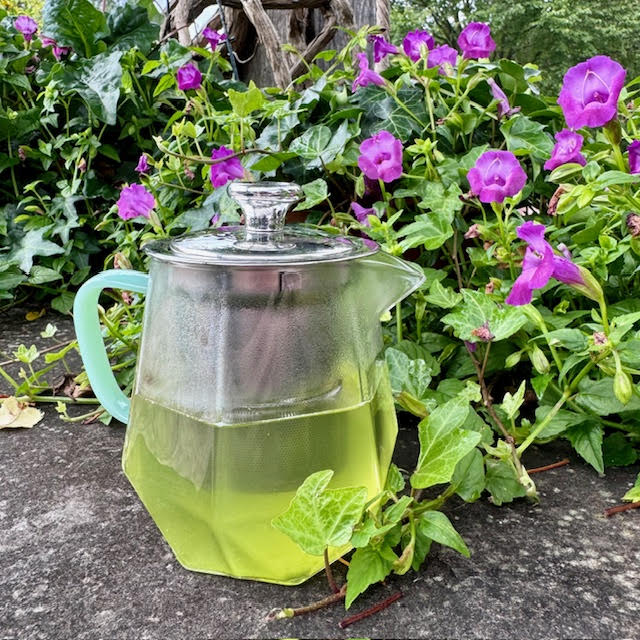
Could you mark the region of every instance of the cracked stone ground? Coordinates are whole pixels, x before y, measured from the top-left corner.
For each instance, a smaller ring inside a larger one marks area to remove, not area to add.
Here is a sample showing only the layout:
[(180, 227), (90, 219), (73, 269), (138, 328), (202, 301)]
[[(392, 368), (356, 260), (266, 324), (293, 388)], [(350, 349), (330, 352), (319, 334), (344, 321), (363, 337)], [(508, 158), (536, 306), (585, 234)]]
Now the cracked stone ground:
[[(496, 508), (484, 499), (471, 505), (451, 501), (445, 509), (473, 553), (470, 560), (436, 544), (421, 572), (391, 578), (354, 603), (351, 612), (359, 612), (401, 588), (405, 597), (377, 615), (342, 630), (336, 625), (346, 615), (340, 605), (311, 615), (285, 621), (267, 622), (265, 617), (273, 607), (303, 605), (328, 594), (324, 575), (317, 575), (299, 587), (284, 587), (194, 573), (180, 567), (120, 470), (124, 427), (62, 423), (52, 406), (44, 406), (45, 418), (31, 430), (0, 430), (0, 638), (152, 639), (293, 637), (316, 638), (438, 638), (442, 637), (526, 639), (551, 638), (640, 638), (637, 616), (640, 606), (640, 510), (604, 519), (603, 510), (617, 503), (634, 481), (639, 466), (609, 469), (602, 479), (560, 442), (531, 450), (525, 462), (530, 468), (570, 457), (570, 465), (535, 475), (542, 500), (538, 507), (522, 501)], [(48, 346), (39, 333), (49, 321), (58, 325), (60, 341), (74, 336), (69, 320), (49, 315), (27, 324), (23, 310), (0, 314), (0, 352), (9, 353), (20, 343)], [(401, 426), (395, 461), (410, 467), (416, 452), (415, 429)], [(338, 580), (344, 577), (344, 566), (337, 564)], [(1, 381), (0, 394), (11, 391)]]

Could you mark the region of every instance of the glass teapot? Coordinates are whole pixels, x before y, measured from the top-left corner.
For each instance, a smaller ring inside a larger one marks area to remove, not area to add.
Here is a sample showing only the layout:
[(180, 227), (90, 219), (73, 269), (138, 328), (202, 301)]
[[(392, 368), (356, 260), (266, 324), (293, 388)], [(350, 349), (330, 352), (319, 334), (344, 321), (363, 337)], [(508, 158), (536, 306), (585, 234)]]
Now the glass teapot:
[[(302, 196), (298, 185), (273, 182), (249, 183), (233, 182), (228, 189), (244, 211), (245, 226), (223, 227), (147, 244), (144, 248), (150, 258), (150, 274), (124, 270), (105, 271), (83, 284), (75, 299), (74, 320), (82, 358), (95, 395), (112, 415), (127, 424), (122, 469), (182, 565), (192, 570), (285, 584), (298, 584), (323, 568), (323, 559), (307, 555), (270, 523), (273, 518), (285, 511), (298, 486), (315, 470), (333, 469), (333, 487), (366, 486), (370, 499), (383, 489), (398, 429), (388, 375), (383, 359), (380, 315), (419, 286), (425, 278), (420, 267), (380, 251), (375, 244), (359, 238), (334, 236), (299, 225), (284, 226), (285, 215)], [(100, 331), (97, 310), (99, 293), (105, 286), (147, 294), (132, 403), (119, 388), (111, 372)], [(332, 560), (347, 549), (331, 549)]]

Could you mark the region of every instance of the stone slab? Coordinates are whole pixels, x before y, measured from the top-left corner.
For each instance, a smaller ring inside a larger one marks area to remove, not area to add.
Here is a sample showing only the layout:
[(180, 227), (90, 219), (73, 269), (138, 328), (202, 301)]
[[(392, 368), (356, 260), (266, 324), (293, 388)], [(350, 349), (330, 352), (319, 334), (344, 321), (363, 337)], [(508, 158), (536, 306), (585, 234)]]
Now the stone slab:
[[(92, 639), (273, 638), (437, 638), (444, 637), (526, 639), (559, 638), (640, 638), (637, 616), (640, 606), (640, 509), (605, 520), (602, 510), (617, 503), (638, 474), (638, 466), (609, 470), (601, 479), (560, 441), (532, 451), (525, 462), (530, 468), (569, 456), (572, 464), (534, 476), (543, 497), (540, 507), (521, 501), (497, 508), (484, 499), (471, 505), (453, 502), (445, 509), (473, 552), (470, 560), (436, 544), (421, 573), (391, 578), (354, 603), (352, 612), (360, 611), (400, 589), (405, 596), (383, 612), (341, 631), (337, 623), (346, 616), (341, 604), (294, 620), (267, 622), (267, 614), (275, 607), (304, 605), (328, 594), (324, 575), (318, 575), (299, 587), (285, 587), (194, 573), (180, 567), (121, 472), (120, 457), (125, 429), (117, 423), (112, 426), (62, 423), (51, 406), (45, 406), (45, 419), (31, 430), (0, 430), (0, 639), (61, 638)], [(24, 324), (24, 311), (0, 315), (0, 351), (8, 353), (20, 343), (48, 344), (37, 335), (51, 317)], [(395, 459), (408, 467), (416, 456), (415, 428), (402, 426)], [(69, 321), (54, 317), (62, 338), (72, 335)], [(339, 580), (344, 576), (344, 566), (335, 565)], [(0, 393), (8, 393), (7, 385), (0, 381)]]

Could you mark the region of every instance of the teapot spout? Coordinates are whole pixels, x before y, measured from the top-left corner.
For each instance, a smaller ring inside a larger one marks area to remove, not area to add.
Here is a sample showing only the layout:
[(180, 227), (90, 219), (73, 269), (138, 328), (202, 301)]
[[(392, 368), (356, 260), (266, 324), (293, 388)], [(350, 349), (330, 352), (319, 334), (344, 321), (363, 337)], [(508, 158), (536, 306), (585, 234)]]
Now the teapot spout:
[(376, 313), (381, 314), (389, 309), (420, 287), (425, 280), (424, 272), (420, 266), (389, 254), (382, 251), (378, 252), (359, 261), (365, 272), (366, 294), (373, 305)]

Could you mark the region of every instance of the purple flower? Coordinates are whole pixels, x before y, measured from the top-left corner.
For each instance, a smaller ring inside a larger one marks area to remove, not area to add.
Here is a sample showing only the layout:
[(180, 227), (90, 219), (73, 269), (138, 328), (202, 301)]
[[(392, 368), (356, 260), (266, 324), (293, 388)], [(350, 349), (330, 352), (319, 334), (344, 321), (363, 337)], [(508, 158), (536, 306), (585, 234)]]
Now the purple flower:
[(25, 15), (21, 15), (14, 20), (14, 25), (15, 29), (21, 33), (26, 41), (31, 41), (34, 34), (38, 31), (38, 26), (35, 20), (30, 17)]
[(127, 220), (141, 216), (149, 219), (151, 210), (155, 207), (156, 202), (153, 196), (144, 186), (134, 183), (122, 189), (118, 202), (117, 201), (118, 214), (123, 220)]
[(211, 158), (215, 160), (223, 158), (230, 158), (210, 166), (210, 178), (213, 186), (216, 188), (223, 186), (228, 182), (235, 179), (239, 179), (244, 177), (244, 169), (240, 161), (237, 157), (229, 157), (234, 155), (234, 151), (224, 146), (220, 146), (219, 148), (212, 151)]
[(527, 177), (513, 152), (490, 150), (483, 153), (477, 160), (474, 166), (467, 174), (472, 193), (478, 196), (481, 202), (488, 203), (494, 202), (502, 203), (505, 197), (516, 195), (525, 185)]
[(427, 32), (419, 29), (407, 33), (407, 34), (403, 40), (403, 49), (406, 55), (414, 62), (418, 61), (421, 57), (421, 50), (424, 45), (429, 50), (433, 49), (435, 45), (433, 37)]
[(519, 306), (531, 302), (533, 290), (544, 287), (552, 277), (564, 283), (572, 285), (585, 285), (584, 280), (578, 266), (565, 257), (557, 256), (550, 245), (545, 239), (545, 226), (532, 221), (528, 221), (517, 228), (517, 236), (528, 244), (523, 261), (521, 274), (516, 280), (505, 302), (510, 305)]
[(356, 202), (352, 202), (351, 207), (353, 211), (358, 222), (365, 226), (370, 226), (370, 223), (368, 219), (368, 215), (377, 215), (375, 210), (373, 207), (369, 208), (365, 208)]
[(452, 68), (456, 66), (458, 52), (448, 45), (444, 44), (435, 48), (429, 52), (427, 63), (428, 68), (439, 66), (439, 73), (443, 75), (447, 75), (447, 69), (449, 65)]
[(377, 63), (384, 59), (387, 55), (399, 53), (397, 47), (390, 43), (383, 36), (377, 35), (369, 35), (369, 41), (373, 43), (374, 62)]
[(625, 79), (626, 71), (619, 63), (604, 55), (599, 55), (570, 68), (566, 73), (563, 80), (563, 85), (558, 98), (558, 102), (562, 109), (568, 126), (573, 129), (578, 129), (585, 126), (596, 127), (604, 125), (617, 116), (617, 101)]
[(215, 213), (212, 217), (210, 221), (210, 222), (212, 226), (218, 226), (218, 225), (220, 221), (220, 213)]
[(475, 58), (484, 58), (489, 56), (496, 48), (496, 43), (491, 37), (489, 24), (477, 22), (470, 22), (463, 30), (460, 34), (457, 40), (459, 46), (463, 54), (463, 57), (468, 59)]
[(55, 40), (46, 36), (42, 36), (41, 39), (42, 46), (45, 47), (52, 46), (52, 52), (56, 60), (61, 60), (62, 56), (67, 54), (71, 51), (71, 47), (62, 47), (58, 46)]
[(354, 93), (359, 86), (365, 87), (371, 84), (379, 85), (384, 85), (385, 81), (378, 73), (370, 69), (366, 54), (362, 53), (357, 54), (360, 72), (353, 82), (352, 87)]
[(178, 69), (177, 76), (177, 80), (179, 89), (185, 91), (191, 89), (198, 89), (201, 85), (202, 79), (202, 75), (197, 66), (193, 63), (188, 63)]
[(208, 27), (203, 30), (202, 35), (208, 42), (214, 52), (219, 44), (225, 41), (227, 36), (223, 32), (222, 34)]
[(506, 95), (495, 81), (494, 79), (490, 78), (486, 80), (490, 87), (493, 98), (498, 102), (497, 109), (499, 119), (505, 116), (509, 116), (520, 111), (520, 107), (511, 108), (509, 101)]
[(390, 182), (400, 177), (402, 173), (402, 143), (386, 130), (382, 130), (370, 138), (363, 141), (360, 146), (360, 155), (358, 159), (358, 166), (368, 178), (375, 180), (379, 179), (385, 182)]
[(630, 174), (636, 174), (640, 173), (640, 140), (634, 140), (628, 147), (628, 158), (630, 170)]
[(146, 154), (142, 154), (139, 158), (138, 163), (134, 170), (139, 173), (143, 174), (148, 173), (150, 167), (149, 166)]
[(545, 162), (544, 169), (550, 170), (567, 163), (577, 163), (583, 166), (586, 164), (586, 158), (580, 153), (584, 140), (582, 136), (568, 129), (564, 129), (555, 135), (556, 143), (553, 148), (551, 158)]

